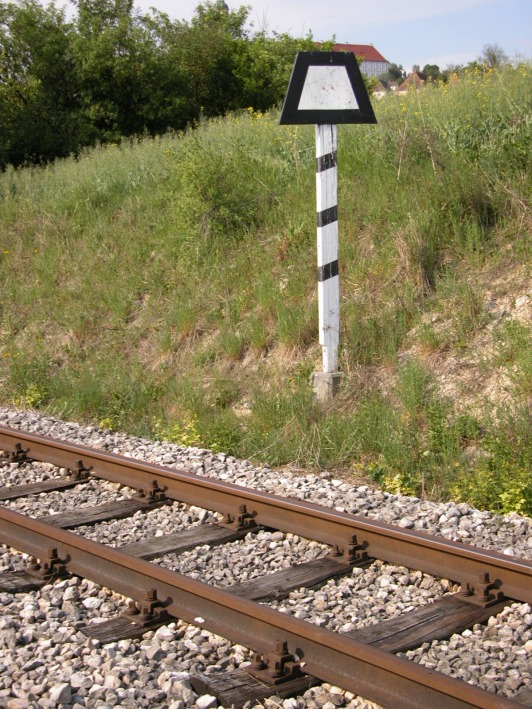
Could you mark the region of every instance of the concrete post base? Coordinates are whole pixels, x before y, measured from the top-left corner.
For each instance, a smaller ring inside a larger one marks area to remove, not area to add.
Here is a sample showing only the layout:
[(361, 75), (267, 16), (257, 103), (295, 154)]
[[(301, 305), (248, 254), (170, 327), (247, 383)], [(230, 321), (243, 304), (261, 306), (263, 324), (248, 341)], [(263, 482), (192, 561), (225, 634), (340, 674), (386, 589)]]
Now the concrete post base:
[(313, 393), (316, 400), (321, 403), (329, 401), (333, 398), (339, 386), (343, 376), (343, 373), (337, 372), (330, 373), (326, 372), (313, 372), (310, 376), (310, 381)]

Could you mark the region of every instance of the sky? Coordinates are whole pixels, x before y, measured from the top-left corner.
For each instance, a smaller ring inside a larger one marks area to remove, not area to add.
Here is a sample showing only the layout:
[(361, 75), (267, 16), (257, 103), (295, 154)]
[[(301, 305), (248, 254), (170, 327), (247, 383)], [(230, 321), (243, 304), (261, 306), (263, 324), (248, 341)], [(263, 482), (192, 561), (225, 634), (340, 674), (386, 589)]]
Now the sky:
[[(334, 0), (330, 2), (317, 0), (225, 0), (231, 9), (237, 9), (243, 4), (251, 7), (249, 21), (255, 29), (265, 29), (281, 33), (286, 32), (295, 37), (304, 36), (310, 31), (316, 40), (328, 40), (334, 36), (338, 43), (371, 44), (391, 63), (401, 64), (408, 72), (413, 65), (437, 64), (442, 70), (450, 65), (464, 64), (480, 56), (486, 44), (498, 44), (511, 59), (520, 58), (532, 60), (532, 0), (400, 0)], [(173, 19), (190, 20), (200, 0), (135, 0), (135, 8), (147, 12), (151, 6), (166, 13)]]

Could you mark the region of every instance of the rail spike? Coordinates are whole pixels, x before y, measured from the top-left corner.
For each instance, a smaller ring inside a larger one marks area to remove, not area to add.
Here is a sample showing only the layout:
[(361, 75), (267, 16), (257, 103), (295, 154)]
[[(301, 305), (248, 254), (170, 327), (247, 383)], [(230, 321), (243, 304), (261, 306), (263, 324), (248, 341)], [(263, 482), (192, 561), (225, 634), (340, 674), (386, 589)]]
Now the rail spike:
[(27, 456), (30, 449), (23, 449), (21, 442), (17, 442), (15, 445), (15, 450), (7, 453), (0, 458), (0, 467), (11, 465), (9, 464), (17, 464), (19, 465), (25, 462), (31, 462), (31, 458)]
[[(481, 607), (488, 608), (498, 603), (501, 603), (505, 598), (504, 594), (498, 589), (500, 583), (490, 581), (489, 572), (483, 572), (478, 575), (477, 579), (466, 579), (461, 585), (460, 595), (468, 602)], [(493, 590), (496, 593), (489, 593)]]
[(157, 589), (152, 588), (147, 591), (144, 599), (138, 603), (134, 601), (130, 602), (128, 608), (123, 615), (129, 620), (137, 625), (147, 628), (154, 626), (159, 626), (172, 620), (168, 613), (164, 608), (164, 603), (158, 599)]
[(152, 480), (151, 485), (147, 490), (142, 488), (137, 490), (136, 494), (132, 495), (132, 499), (136, 499), (141, 501), (150, 503), (161, 502), (167, 502), (169, 501), (165, 494), (168, 488), (165, 486), (161, 488), (159, 485), (157, 480)]
[(60, 559), (56, 548), (52, 548), (47, 550), (47, 557), (42, 559), (37, 560), (35, 557), (31, 557), (28, 565), (26, 569), (27, 574), (36, 578), (47, 581), (63, 578), (68, 575), (67, 566), (67, 560)]
[(240, 504), (238, 510), (238, 514), (234, 515), (227, 513), (224, 514), (221, 524), (238, 530), (254, 529), (257, 525), (254, 519), (258, 513), (254, 512), (249, 513), (245, 504)]
[(288, 652), (288, 643), (284, 640), (278, 640), (275, 644), (275, 649), (266, 656), (259, 653), (254, 653), (252, 664), (245, 668), (248, 673), (256, 679), (269, 686), (275, 686), (298, 678), (303, 675), (299, 658), (295, 655)]
[(87, 480), (90, 476), (91, 471), (93, 470), (92, 466), (85, 467), (82, 460), (77, 460), (74, 468), (67, 468), (66, 477), (78, 481)]
[(338, 561), (349, 565), (362, 564), (370, 561), (366, 550), (367, 546), (367, 543), (359, 543), (356, 536), (354, 534), (345, 546), (333, 545), (328, 555)]

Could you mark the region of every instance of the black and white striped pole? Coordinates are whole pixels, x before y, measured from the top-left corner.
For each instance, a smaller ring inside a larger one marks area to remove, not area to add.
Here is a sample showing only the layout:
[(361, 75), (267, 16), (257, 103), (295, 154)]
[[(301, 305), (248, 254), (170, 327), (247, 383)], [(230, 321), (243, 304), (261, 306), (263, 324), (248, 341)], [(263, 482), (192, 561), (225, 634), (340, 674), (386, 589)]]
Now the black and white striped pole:
[(338, 370), (338, 353), (340, 337), (340, 291), (339, 287), (337, 173), (337, 123), (377, 123), (355, 56), (351, 53), (329, 52), (299, 52), (296, 58), (280, 120), (280, 124), (315, 124), (316, 138), (317, 251), (318, 280), (319, 338), (322, 347), (323, 371), (312, 373), (312, 385), (316, 398), (321, 401), (329, 400), (334, 394), (341, 376)]
[(338, 372), (338, 356), (340, 317), (340, 301), (338, 255), (338, 214), (337, 191), (337, 125), (319, 124), (316, 127), (316, 174), (318, 295), (319, 325), (319, 341), (322, 347), (323, 365), (323, 374), (333, 374)]

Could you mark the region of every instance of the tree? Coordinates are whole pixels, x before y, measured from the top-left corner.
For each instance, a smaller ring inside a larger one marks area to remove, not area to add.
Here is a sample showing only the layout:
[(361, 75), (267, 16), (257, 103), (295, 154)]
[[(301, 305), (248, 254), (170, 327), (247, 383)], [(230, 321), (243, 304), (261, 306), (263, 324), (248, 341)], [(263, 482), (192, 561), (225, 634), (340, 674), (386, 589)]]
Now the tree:
[(187, 80), (187, 92), (192, 119), (198, 118), (200, 114), (207, 116), (219, 116), (240, 105), (239, 97), (242, 93), (242, 80), (235, 74), (243, 44), (248, 40), (245, 24), (249, 13), (248, 7), (242, 7), (237, 10), (227, 10), (223, 3), (218, 1), (200, 4), (189, 26), (185, 26), (174, 51), (183, 73)]
[(274, 33), (270, 37), (264, 32), (259, 32), (249, 41), (241, 45), (237, 65), (235, 72), (242, 82), (242, 94), (239, 105), (246, 107), (252, 107), (256, 110), (264, 111), (281, 102), (284, 96), (297, 51), (316, 51), (316, 47), (311, 35), (301, 39), (296, 39), (287, 34), (280, 34)]
[(508, 56), (504, 50), (497, 44), (485, 44), (481, 55), (467, 64), (467, 68), (471, 71), (485, 71), (488, 69), (499, 69), (510, 63)]
[(396, 81), (402, 80), (406, 77), (406, 73), (401, 63), (398, 65), (394, 63), (389, 65), (387, 77), (383, 77), (389, 79), (387, 80)]
[(156, 67), (156, 40), (144, 17), (134, 11), (132, 0), (77, 0), (78, 15), (74, 49), (75, 62), (81, 93), (81, 114), (91, 127), (87, 142), (119, 140), (121, 136), (129, 136), (143, 131), (152, 119), (153, 91), (157, 94), (158, 74)]
[(76, 150), (78, 143), (78, 136), (82, 130), (77, 109), (78, 88), (72, 54), (73, 26), (65, 21), (64, 11), (52, 5), (44, 9), (34, 0), (22, 0), (18, 3), (0, 4), (0, 167), (4, 167), (8, 161), (18, 166), (26, 161), (39, 162), (66, 155)]
[[(66, 21), (64, 11), (52, 5), (43, 7), (38, 0), (18, 0), (11, 2), (0, 1), (0, 170), (9, 163), (44, 162), (79, 151), (82, 147), (142, 133), (158, 134), (170, 129), (179, 130), (193, 124), (202, 116), (212, 117), (250, 106), (258, 110), (266, 110), (282, 101), (297, 50), (316, 50), (311, 34), (303, 39), (295, 39), (287, 34), (250, 33), (246, 26), (249, 8), (229, 9), (223, 0), (208, 0), (200, 4), (190, 22), (172, 20), (165, 14), (153, 10), (147, 15), (134, 10), (133, 0), (71, 0), (78, 14), (70, 21)], [(322, 49), (330, 49), (330, 43), (323, 43)]]
[(486, 44), (483, 48), (481, 55), (477, 58), (479, 63), (485, 65), (489, 68), (498, 68), (508, 64), (509, 58), (501, 47), (497, 44)]
[(496, 68), (504, 65), (509, 62), (509, 58), (502, 48), (497, 44), (488, 44), (484, 46), (482, 53), (479, 58), (480, 61), (488, 65), (489, 68)]
[(421, 78), (425, 81), (430, 80), (436, 81), (441, 78), (441, 74), (439, 66), (434, 64), (430, 65), (426, 64), (420, 73)]

